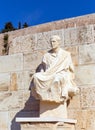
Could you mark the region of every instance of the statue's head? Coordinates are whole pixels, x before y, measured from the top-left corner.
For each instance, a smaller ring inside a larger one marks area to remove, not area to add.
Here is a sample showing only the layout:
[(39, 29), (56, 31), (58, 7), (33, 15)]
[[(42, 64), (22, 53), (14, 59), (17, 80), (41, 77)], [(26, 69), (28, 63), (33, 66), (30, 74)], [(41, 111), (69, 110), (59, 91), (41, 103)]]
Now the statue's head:
[(61, 38), (57, 35), (52, 35), (54, 36), (51, 36), (50, 40), (52, 48), (52, 49), (56, 49), (60, 47), (61, 42)]

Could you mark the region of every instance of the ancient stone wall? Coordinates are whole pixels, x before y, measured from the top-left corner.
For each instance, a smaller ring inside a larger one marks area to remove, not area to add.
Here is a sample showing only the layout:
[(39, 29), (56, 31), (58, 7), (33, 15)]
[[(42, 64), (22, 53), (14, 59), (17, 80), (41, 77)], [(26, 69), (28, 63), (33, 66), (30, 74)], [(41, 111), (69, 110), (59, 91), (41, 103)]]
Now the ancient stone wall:
[[(64, 20), (56, 22), (44, 24), (33, 27), (30, 27), (24, 30), (18, 30), (13, 32), (9, 32), (9, 39), (10, 43), (9, 51), (9, 55), (4, 56), (0, 56), (0, 130), (21, 130), (20, 126), (15, 120), (16, 117), (28, 117), (39, 116), (39, 101), (33, 99), (29, 90), (31, 81), (31, 77), (37, 67), (40, 63), (42, 57), (45, 52), (51, 48), (50, 46), (49, 39), (51, 35), (56, 34), (60, 36), (62, 40), (62, 47), (71, 52), (73, 62), (75, 66), (75, 81), (80, 88), (80, 93), (72, 99), (68, 108), (68, 118), (77, 119), (78, 123), (77, 122), (76, 130), (95, 130), (95, 74), (95, 38), (95, 14)], [(0, 34), (0, 41), (2, 47), (3, 41), (2, 39), (4, 34)]]
[(2, 51), (4, 47), (3, 48), (4, 43), (4, 39), (3, 41), (4, 35), (8, 34), (9, 38), (8, 39), (9, 47), (12, 41), (15, 37), (22, 36), (30, 34), (40, 33), (45, 32), (56, 30), (58, 30), (64, 28), (64, 29), (69, 28), (74, 28), (78, 27), (83, 26), (94, 24), (95, 24), (95, 14), (89, 14), (91, 15), (86, 15), (78, 17), (67, 19), (57, 21), (51, 22), (44, 24), (36, 25), (38, 26), (33, 26), (26, 28), (14, 31), (13, 31), (6, 33), (0, 34), (0, 55), (2, 55)]

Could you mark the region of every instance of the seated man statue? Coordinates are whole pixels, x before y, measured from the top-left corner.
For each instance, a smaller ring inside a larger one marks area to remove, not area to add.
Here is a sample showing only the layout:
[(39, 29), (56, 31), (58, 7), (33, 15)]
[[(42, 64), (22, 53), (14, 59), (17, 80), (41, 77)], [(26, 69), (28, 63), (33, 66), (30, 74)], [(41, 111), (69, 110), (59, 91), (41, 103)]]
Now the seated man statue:
[(60, 48), (61, 40), (59, 36), (55, 35), (50, 38), (50, 41), (52, 49), (46, 53), (43, 57), (42, 61), (42, 65), (44, 69), (39, 72), (35, 73), (32, 77), (33, 84), (32, 91), (33, 96), (37, 99), (40, 99), (42, 101), (46, 101), (53, 102), (51, 101), (58, 103), (64, 102), (64, 100), (68, 100), (68, 99), (76, 94), (77, 91), (78, 93), (78, 89), (76, 85), (73, 80), (74, 80), (74, 69), (70, 53), (69, 52), (64, 50)]

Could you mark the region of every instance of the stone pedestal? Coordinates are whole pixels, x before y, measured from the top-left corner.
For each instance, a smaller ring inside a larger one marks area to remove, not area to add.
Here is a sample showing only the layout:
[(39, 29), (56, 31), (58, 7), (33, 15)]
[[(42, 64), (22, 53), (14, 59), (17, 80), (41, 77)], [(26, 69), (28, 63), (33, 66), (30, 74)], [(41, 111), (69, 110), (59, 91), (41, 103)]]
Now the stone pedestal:
[(24, 118), (19, 118), (21, 117), (16, 118), (16, 121), (20, 123), (21, 127), (21, 130), (76, 130), (75, 127), (75, 123), (78, 121), (71, 119), (67, 119), (67, 104), (66, 102), (62, 103), (49, 102), (41, 101), (40, 102), (40, 117)]
[(44, 101), (40, 102), (40, 117), (46, 117), (51, 118), (49, 117), (58, 118), (67, 118), (67, 106), (66, 102), (59, 104), (60, 103), (50, 102), (42, 102)]
[(20, 122), (21, 126), (21, 130), (76, 130), (75, 127), (75, 125), (77, 121), (72, 119), (68, 119), (56, 118), (19, 118), (21, 117), (15, 119), (17, 120), (15, 121)]

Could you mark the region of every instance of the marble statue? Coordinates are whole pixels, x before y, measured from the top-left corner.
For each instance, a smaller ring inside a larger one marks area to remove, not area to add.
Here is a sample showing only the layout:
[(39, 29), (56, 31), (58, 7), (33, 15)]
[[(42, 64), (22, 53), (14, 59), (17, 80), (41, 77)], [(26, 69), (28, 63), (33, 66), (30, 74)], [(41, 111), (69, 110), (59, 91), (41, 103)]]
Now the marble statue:
[(44, 55), (42, 61), (42, 67), (40, 71), (40, 72), (35, 73), (32, 77), (33, 84), (32, 91), (33, 96), (37, 99), (40, 99), (42, 101), (46, 101), (59, 103), (63, 102), (73, 96), (79, 91), (77, 86), (76, 85), (74, 81), (74, 67), (72, 61), (70, 52), (67, 51), (61, 48), (60, 49), (61, 42), (61, 38), (57, 35), (53, 35), (50, 39), (50, 41), (52, 49), (45, 54)]

